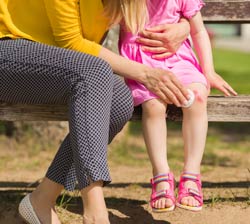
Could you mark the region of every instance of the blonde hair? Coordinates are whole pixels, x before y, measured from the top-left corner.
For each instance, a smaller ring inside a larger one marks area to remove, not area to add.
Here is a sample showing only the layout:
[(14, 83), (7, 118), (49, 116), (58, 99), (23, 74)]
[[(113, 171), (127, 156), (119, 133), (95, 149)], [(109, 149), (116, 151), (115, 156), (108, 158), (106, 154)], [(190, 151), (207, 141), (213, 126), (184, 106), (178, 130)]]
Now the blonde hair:
[(109, 17), (110, 21), (110, 26), (120, 23), (123, 20), (128, 31), (133, 32), (131, 33), (136, 33), (143, 30), (148, 19), (147, 0), (106, 0), (105, 3), (105, 12), (108, 17)]

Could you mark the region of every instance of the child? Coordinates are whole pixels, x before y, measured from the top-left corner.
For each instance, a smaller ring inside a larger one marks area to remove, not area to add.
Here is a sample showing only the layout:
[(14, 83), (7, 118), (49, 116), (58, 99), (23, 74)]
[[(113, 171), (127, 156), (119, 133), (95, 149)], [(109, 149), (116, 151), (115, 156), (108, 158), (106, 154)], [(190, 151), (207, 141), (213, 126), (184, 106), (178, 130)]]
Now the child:
[[(200, 11), (204, 4), (201, 0), (121, 0), (122, 7), (120, 15), (122, 17), (119, 44), (119, 48), (121, 55), (132, 60), (155, 67), (172, 71), (184, 85), (194, 93), (195, 97), (195, 102), (189, 107), (183, 104), (183, 121), (182, 128), (184, 143), (184, 152), (185, 158), (183, 171), (180, 178), (177, 201), (175, 198), (174, 191), (174, 178), (173, 174), (170, 170), (166, 156), (166, 139), (167, 131), (165, 119), (165, 114), (167, 106), (154, 94), (147, 90), (142, 84), (132, 80), (126, 80), (133, 94), (135, 106), (142, 104), (143, 114), (142, 118), (144, 139), (152, 166), (153, 177), (151, 180), (152, 187), (151, 204), (153, 211), (158, 212), (171, 211), (177, 206), (188, 210), (197, 211), (202, 209), (203, 201), (201, 186), (200, 166), (205, 145), (208, 124), (207, 117), (207, 97), (209, 93), (210, 86), (218, 89), (228, 96), (231, 94), (236, 95), (236, 93), (214, 70), (210, 43), (209, 38), (203, 23)], [(170, 23), (177, 23), (182, 16), (189, 20), (191, 30), (190, 32), (194, 46), (200, 61), (200, 66), (191, 47), (189, 39), (187, 39), (176, 53), (169, 57), (161, 60), (156, 60), (151, 52), (145, 52), (136, 39), (140, 36), (140, 31), (145, 28), (152, 32), (149, 28), (159, 24)]]

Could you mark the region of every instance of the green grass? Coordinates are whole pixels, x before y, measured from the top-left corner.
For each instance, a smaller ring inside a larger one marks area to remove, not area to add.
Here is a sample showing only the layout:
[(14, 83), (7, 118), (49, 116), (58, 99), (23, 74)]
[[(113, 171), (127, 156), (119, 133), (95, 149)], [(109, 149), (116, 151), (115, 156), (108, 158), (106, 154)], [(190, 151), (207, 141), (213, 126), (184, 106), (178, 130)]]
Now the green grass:
[[(250, 92), (250, 53), (244, 53), (242, 52), (223, 49), (215, 49), (214, 48), (213, 53), (215, 68), (216, 72), (222, 76), (239, 94), (249, 94)], [(218, 94), (220, 92), (213, 90), (212, 93)]]

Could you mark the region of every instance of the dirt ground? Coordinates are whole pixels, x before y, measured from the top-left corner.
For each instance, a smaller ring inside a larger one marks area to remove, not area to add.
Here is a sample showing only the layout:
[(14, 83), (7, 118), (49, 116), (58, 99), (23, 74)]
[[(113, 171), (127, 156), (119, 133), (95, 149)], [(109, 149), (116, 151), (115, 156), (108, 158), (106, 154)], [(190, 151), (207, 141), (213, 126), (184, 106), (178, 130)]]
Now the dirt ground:
[[(148, 202), (151, 190), (149, 182), (151, 175), (150, 167), (148, 164), (142, 165), (133, 165), (129, 166), (121, 163), (110, 163), (111, 174), (113, 181), (110, 185), (104, 188), (105, 197), (109, 213), (111, 224), (250, 224), (250, 151), (235, 151), (225, 150), (216, 153), (220, 156), (220, 153), (234, 161), (232, 164), (215, 166), (207, 170), (202, 175), (204, 199), (204, 209), (200, 212), (193, 212), (187, 211), (177, 208), (172, 212), (157, 214), (152, 212)], [(15, 143), (8, 144), (0, 139), (0, 155), (1, 159), (0, 166), (0, 224), (17, 224), (24, 223), (19, 218), (17, 210), (18, 204), (23, 196), (32, 191), (44, 174), (55, 152), (39, 151), (34, 154), (28, 154), (24, 153), (25, 150), (14, 151)], [(63, 224), (78, 224), (82, 223), (81, 215), (82, 211), (82, 204), (78, 192), (74, 192), (73, 196), (68, 194), (64, 197), (59, 198), (57, 209), (61, 220)], [(179, 173), (174, 171), (175, 177), (178, 183)]]
[[(200, 212), (190, 212), (178, 208), (172, 212), (160, 214), (153, 214), (148, 203), (148, 199), (150, 194), (149, 178), (150, 170), (146, 167), (111, 166), (113, 180), (112, 184), (105, 188), (105, 196), (112, 224), (166, 224), (170, 223), (175, 224), (187, 224), (191, 223), (204, 224), (248, 224), (250, 219), (250, 171), (242, 167), (232, 168), (216, 168), (204, 176), (203, 180), (205, 203), (204, 209)], [(0, 196), (0, 224), (13, 224), (24, 223), (19, 219), (17, 211), (18, 201), (27, 193), (33, 190), (32, 181), (40, 178), (43, 172), (34, 172), (19, 174), (10, 172), (9, 174), (1, 172), (0, 177), (0, 183), (1, 187)], [(81, 223), (81, 214), (82, 208), (80, 199), (77, 195), (66, 208), (58, 207), (58, 211), (61, 219), (64, 224), (74, 224)]]

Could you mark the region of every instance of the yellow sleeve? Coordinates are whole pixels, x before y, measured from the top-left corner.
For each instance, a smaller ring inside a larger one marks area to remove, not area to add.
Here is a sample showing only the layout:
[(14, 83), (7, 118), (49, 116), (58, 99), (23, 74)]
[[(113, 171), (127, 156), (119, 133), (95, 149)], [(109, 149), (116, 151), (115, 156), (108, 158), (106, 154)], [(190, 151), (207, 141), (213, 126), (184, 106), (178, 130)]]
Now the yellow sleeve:
[(48, 16), (55, 41), (59, 47), (61, 47), (79, 51), (96, 56), (98, 55), (101, 48), (101, 45), (93, 41), (84, 38), (80, 16), (80, 11), (79, 0), (43, 0), (46, 8), (47, 16)]

